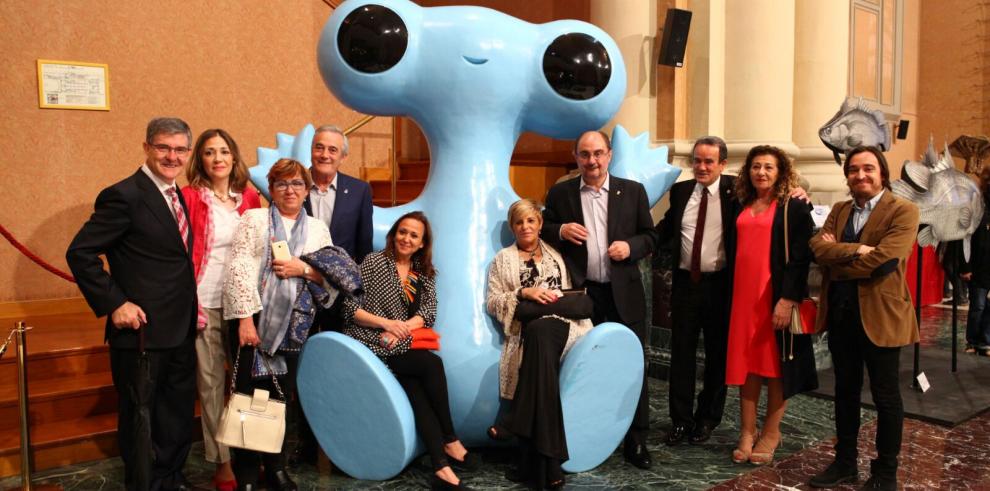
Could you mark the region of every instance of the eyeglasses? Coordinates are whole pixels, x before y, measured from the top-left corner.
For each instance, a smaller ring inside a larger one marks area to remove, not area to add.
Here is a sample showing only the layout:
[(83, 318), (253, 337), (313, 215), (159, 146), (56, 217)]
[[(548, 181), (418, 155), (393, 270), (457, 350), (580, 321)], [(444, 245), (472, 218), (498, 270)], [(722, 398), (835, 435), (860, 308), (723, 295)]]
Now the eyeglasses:
[(167, 155), (171, 152), (174, 151), (177, 156), (183, 157), (189, 154), (191, 150), (189, 147), (172, 147), (168, 145), (164, 144), (150, 144), (156, 150), (158, 154), (163, 155)]
[(286, 181), (282, 180), (273, 182), (272, 185), (272, 189), (275, 191), (284, 191), (290, 187), (294, 190), (299, 191), (303, 191), (306, 187), (306, 183), (304, 180), (296, 179), (297, 180)]
[(592, 158), (599, 159), (609, 152), (606, 150), (597, 150), (593, 152), (584, 151), (578, 152), (577, 155), (581, 160), (588, 160)]

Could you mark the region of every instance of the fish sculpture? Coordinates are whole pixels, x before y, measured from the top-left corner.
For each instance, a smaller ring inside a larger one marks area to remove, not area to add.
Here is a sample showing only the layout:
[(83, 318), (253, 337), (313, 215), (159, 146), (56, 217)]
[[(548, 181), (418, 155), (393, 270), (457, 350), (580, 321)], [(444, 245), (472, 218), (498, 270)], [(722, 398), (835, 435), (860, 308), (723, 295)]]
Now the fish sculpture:
[(845, 100), (837, 113), (823, 126), (819, 130), (819, 136), (824, 145), (831, 150), (837, 163), (841, 166), (841, 159), (840, 155), (857, 146), (865, 145), (878, 147), (883, 151), (889, 150), (891, 146), (891, 137), (885, 117), (881, 111), (869, 108), (862, 98), (855, 100), (850, 98)]
[(981, 221), (984, 211), (983, 199), (977, 184), (964, 173), (957, 170), (947, 146), (941, 155), (936, 152), (933, 141), (930, 140), (928, 147), (920, 162), (906, 161), (902, 169), (901, 178), (891, 183), (894, 194), (914, 202), (920, 208), (920, 223), (928, 226), (922, 228), (918, 235), (918, 243), (922, 246), (935, 246), (942, 242), (962, 239), (968, 258), (969, 240)]

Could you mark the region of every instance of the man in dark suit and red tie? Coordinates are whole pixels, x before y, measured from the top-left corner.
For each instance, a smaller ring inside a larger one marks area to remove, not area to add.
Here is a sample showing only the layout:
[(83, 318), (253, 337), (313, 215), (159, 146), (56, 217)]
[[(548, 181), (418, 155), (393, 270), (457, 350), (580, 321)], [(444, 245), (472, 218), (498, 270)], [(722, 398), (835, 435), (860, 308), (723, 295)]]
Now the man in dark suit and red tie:
[[(720, 137), (706, 135), (695, 142), (692, 153), (693, 179), (677, 183), (670, 190), (670, 207), (657, 226), (661, 245), (669, 250), (673, 258), (673, 281), (671, 295), (671, 364), (669, 378), (669, 410), (672, 426), (666, 437), (666, 444), (673, 446), (684, 442), (703, 443), (722, 419), (726, 396), (725, 373), (735, 239), (735, 220), (738, 214), (739, 203), (734, 194), (735, 176), (721, 175), (727, 163), (727, 146)], [(694, 408), (697, 338), (703, 332), (705, 352), (703, 386)]]
[[(561, 182), (553, 186), (547, 193), (541, 237), (562, 253), (575, 287), (585, 287), (594, 304), (593, 323), (618, 322), (630, 328), (645, 347), (648, 333), (645, 316), (646, 305), (645, 294), (637, 262), (655, 249), (656, 237), (644, 187), (638, 182), (611, 176), (608, 172), (612, 151), (608, 136), (600, 131), (588, 131), (581, 135), (575, 144), (574, 155), (581, 173), (580, 177)], [(647, 378), (644, 374), (639, 401), (631, 426), (624, 440), (623, 451), (626, 460), (637, 467), (645, 469), (651, 466), (651, 457), (646, 446), (646, 435), (649, 426)]]
[[(196, 391), (196, 355), (194, 346), (197, 312), (196, 285), (190, 253), (192, 245), (188, 213), (174, 179), (183, 172), (191, 151), (191, 133), (187, 124), (178, 118), (155, 118), (148, 123), (143, 147), (147, 159), (137, 172), (102, 191), (97, 197), (92, 215), (79, 231), (68, 248), (66, 258), (82, 293), (96, 315), (107, 316), (106, 339), (109, 343), (112, 378), (119, 398), (118, 443), (125, 466), (125, 484), (128, 489), (135, 489), (135, 443), (133, 421), (137, 407), (132, 395), (138, 358), (139, 335), (142, 331), (150, 362), (151, 434), (154, 455), (150, 490), (192, 489), (182, 472), (191, 445)], [(109, 271), (105, 270), (100, 255), (106, 256)]]

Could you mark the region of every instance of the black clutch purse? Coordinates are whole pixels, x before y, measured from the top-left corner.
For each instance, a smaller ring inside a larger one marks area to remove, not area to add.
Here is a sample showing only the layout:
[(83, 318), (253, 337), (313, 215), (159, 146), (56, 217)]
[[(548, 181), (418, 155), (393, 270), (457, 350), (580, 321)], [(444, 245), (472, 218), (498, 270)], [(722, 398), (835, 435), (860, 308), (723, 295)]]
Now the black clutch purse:
[(590, 318), (593, 313), (593, 304), (591, 299), (586, 293), (571, 292), (559, 298), (556, 302), (544, 304), (525, 299), (519, 300), (514, 316), (524, 324), (541, 317), (553, 315), (568, 319), (575, 320)]

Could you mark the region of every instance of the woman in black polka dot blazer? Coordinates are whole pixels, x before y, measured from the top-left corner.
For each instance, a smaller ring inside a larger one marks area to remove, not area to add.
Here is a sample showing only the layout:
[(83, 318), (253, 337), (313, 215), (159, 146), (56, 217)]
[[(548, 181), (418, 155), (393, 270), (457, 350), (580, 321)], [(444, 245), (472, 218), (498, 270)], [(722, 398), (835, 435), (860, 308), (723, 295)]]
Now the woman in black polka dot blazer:
[(461, 489), (460, 481), (451, 466), (463, 470), (476, 467), (477, 459), (465, 449), (454, 432), (449, 407), (445, 374), (441, 357), (426, 349), (411, 349), (411, 330), (421, 328), (431, 328), (436, 318), (436, 296), (435, 273), (432, 262), (432, 233), (427, 218), (421, 211), (404, 214), (387, 233), (385, 249), (366, 256), (361, 265), (361, 277), (365, 295), (359, 304), (349, 299), (344, 303), (345, 333), (366, 345), (386, 363), (406, 392), (413, 409), (418, 433), (429, 451), (435, 471), (433, 487), (441, 489)]

